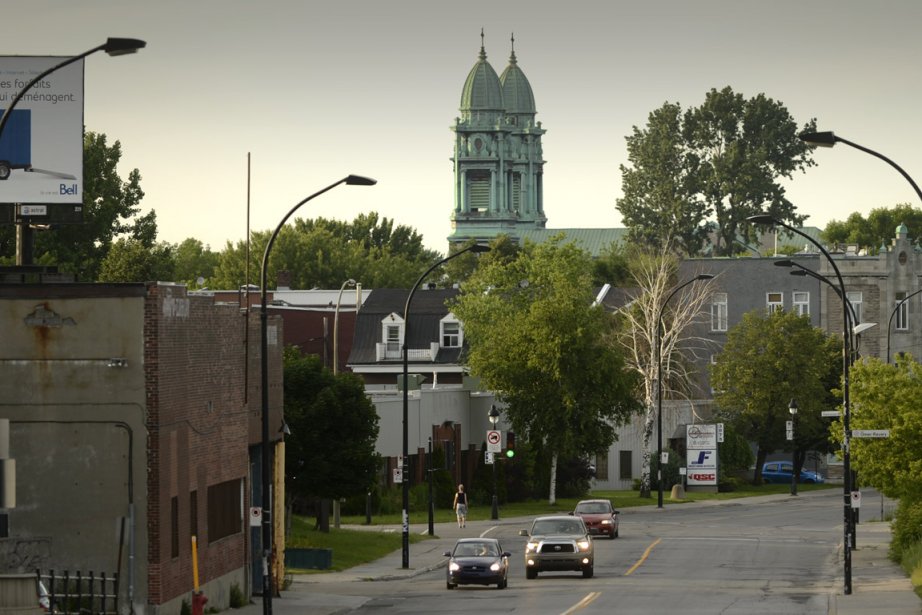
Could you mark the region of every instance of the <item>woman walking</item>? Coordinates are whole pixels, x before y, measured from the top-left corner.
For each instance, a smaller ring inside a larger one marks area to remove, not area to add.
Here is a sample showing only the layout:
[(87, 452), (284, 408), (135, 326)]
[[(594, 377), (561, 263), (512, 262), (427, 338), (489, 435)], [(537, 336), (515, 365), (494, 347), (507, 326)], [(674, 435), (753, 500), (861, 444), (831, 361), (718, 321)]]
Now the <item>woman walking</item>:
[(459, 484), (458, 489), (454, 497), (453, 506), (456, 512), (458, 524), (458, 528), (464, 528), (466, 525), (466, 519), (468, 507), (468, 501), (466, 493), (465, 494), (463, 484)]

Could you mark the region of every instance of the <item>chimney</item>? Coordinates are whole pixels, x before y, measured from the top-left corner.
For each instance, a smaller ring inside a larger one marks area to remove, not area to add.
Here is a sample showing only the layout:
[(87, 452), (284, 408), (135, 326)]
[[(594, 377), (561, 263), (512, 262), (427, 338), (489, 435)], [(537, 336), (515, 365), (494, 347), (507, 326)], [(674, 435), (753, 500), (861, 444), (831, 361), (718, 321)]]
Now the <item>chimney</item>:
[(282, 270), (277, 272), (277, 290), (290, 290), (291, 280), (291, 272), (286, 270)]

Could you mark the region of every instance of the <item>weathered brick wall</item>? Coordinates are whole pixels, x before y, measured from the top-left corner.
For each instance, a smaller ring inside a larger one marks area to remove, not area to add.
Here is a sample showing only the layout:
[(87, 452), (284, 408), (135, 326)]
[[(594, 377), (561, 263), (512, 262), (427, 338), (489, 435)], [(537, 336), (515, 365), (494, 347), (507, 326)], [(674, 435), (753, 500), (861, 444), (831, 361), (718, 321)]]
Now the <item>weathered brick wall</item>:
[[(188, 296), (184, 286), (151, 285), (145, 312), (145, 352), (149, 422), (149, 598), (149, 604), (161, 604), (191, 590), (193, 581), (191, 535), (191, 493), (196, 491), (199, 580), (201, 584), (232, 571), (247, 568), (247, 501), (241, 510), (240, 532), (209, 543), (208, 518), (208, 486), (240, 479), (244, 496), (248, 501), (248, 414), (244, 388), (246, 357), (245, 336), (246, 319), (235, 306), (214, 304), (210, 297)], [(172, 557), (171, 498), (178, 497), (179, 556)], [(251, 354), (259, 341), (250, 338)]]

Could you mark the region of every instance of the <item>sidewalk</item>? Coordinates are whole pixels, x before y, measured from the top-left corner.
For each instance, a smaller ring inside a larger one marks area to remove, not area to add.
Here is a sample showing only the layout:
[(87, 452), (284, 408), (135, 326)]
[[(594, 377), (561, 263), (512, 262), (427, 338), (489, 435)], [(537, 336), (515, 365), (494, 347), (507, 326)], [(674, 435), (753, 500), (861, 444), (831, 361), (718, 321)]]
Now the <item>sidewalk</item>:
[[(368, 598), (318, 593), (311, 586), (320, 583), (367, 581), (383, 582), (414, 577), (446, 565), (445, 551), (451, 549), (458, 538), (477, 536), (493, 526), (511, 526), (516, 529), (527, 527), (533, 517), (468, 522), (463, 530), (454, 523), (440, 523), (435, 526), (436, 538), (410, 544), (408, 569), (402, 568), (402, 550), (397, 550), (378, 560), (339, 572), (295, 576), (289, 589), (272, 600), (273, 615), (330, 615), (346, 613), (363, 605)], [(840, 571), (837, 592), (830, 596), (829, 615), (864, 615), (877, 613), (891, 615), (921, 615), (922, 601), (913, 591), (911, 583), (901, 568), (886, 557), (891, 534), (888, 522), (864, 522), (857, 526), (857, 547), (852, 553), (852, 595), (843, 595), (844, 571)], [(235, 611), (241, 615), (261, 615), (263, 606), (260, 597), (254, 597), (255, 603)], [(401, 526), (343, 526), (355, 530), (401, 532)], [(734, 502), (730, 500), (683, 504), (682, 507), (701, 506), (718, 506)], [(411, 524), (410, 533), (425, 534), (428, 529), (428, 524)], [(762, 496), (762, 498), (784, 498), (788, 495)]]

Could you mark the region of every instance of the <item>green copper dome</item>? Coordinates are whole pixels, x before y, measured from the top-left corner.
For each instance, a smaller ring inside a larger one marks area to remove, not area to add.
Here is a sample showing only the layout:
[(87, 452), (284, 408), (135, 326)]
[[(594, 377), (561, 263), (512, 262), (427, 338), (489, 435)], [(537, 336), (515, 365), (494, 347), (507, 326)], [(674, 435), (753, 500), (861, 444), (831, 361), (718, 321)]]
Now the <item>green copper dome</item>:
[(535, 114), (536, 110), (532, 88), (522, 70), (518, 67), (515, 53), (513, 49), (507, 66), (500, 77), (503, 99), (507, 114)]
[(504, 110), (502, 86), (496, 72), (488, 62), (483, 44), (480, 51), (479, 60), (471, 70), (467, 78), (462, 92), (460, 108), (461, 112), (480, 111), (500, 111)]

